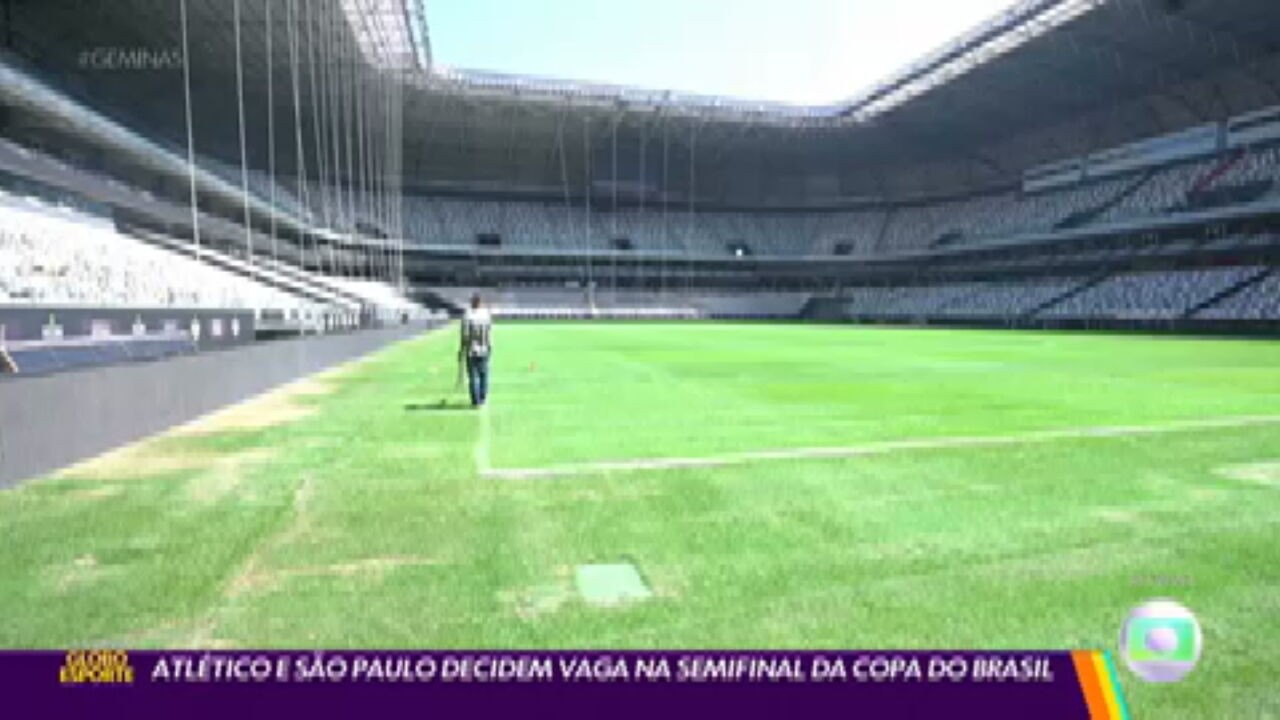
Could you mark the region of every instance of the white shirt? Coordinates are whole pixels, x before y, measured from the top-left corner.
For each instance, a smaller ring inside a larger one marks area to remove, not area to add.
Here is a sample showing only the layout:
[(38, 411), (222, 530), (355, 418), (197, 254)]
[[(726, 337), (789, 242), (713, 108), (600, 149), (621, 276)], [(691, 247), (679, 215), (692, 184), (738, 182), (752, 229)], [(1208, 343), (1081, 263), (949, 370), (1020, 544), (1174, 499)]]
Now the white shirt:
[(491, 336), (492, 320), (488, 309), (481, 308), (479, 309), (468, 309), (462, 321), (461, 330), (462, 348), (469, 357), (488, 357), (491, 350)]

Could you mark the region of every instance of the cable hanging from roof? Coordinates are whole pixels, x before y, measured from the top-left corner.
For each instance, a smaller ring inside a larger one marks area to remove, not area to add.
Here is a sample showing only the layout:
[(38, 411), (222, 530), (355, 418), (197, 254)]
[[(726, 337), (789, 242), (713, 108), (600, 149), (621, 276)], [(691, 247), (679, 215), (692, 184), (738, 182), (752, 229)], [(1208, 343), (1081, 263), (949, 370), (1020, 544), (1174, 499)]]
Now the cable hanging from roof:
[(295, 162), (296, 184), (305, 219), (303, 230), (300, 236), (299, 257), (299, 265), (305, 270), (307, 266), (306, 257), (308, 240), (314, 248), (316, 242), (314, 233), (308, 231), (316, 221), (316, 217), (311, 208), (310, 193), (303, 137), (303, 126), (300, 93), (299, 70), (299, 41), (297, 0), (288, 0), (290, 59), (290, 71), (292, 86), (295, 132)]
[[(327, 178), (327, 152), (322, 150), (322, 141), (327, 139), (326, 113), (321, 111), (321, 97), (324, 92), (324, 70), (317, 72), (315, 41), (318, 22), (313, 12), (314, 3), (309, 0), (303, 0), (306, 10), (308, 67), (310, 79), (311, 121), (315, 150), (317, 187), (316, 191), (319, 214), (314, 221), (322, 223), (322, 227), (327, 228), (332, 226), (331, 211)], [(319, 246), (320, 236), (313, 235), (315, 256), (317, 271), (325, 271), (325, 258)], [(332, 273), (331, 263), (327, 271)]]
[(329, 27), (331, 36), (334, 103), (334, 172), (335, 194), (337, 205), (335, 212), (338, 219), (336, 248), (340, 275), (353, 278), (357, 272), (356, 258), (353, 249), (352, 218), (350, 153), (349, 70), (346, 54), (346, 48), (339, 17), (336, 12), (331, 15)]
[(338, 46), (341, 89), (343, 129), (339, 139), (345, 140), (346, 171), (344, 180), (347, 212), (345, 227), (347, 238), (348, 273), (357, 278), (362, 276), (362, 266), (360, 254), (356, 251), (356, 227), (357, 223), (356, 194), (356, 174), (354, 152), (355, 122), (355, 77), (353, 60), (349, 38), (338, 27), (339, 37)]
[(190, 72), (189, 32), (188, 27), (187, 0), (180, 0), (180, 13), (183, 65), (184, 106), (187, 142), (187, 160), (189, 175), (193, 255), (198, 262), (201, 258), (201, 240), (198, 213), (198, 198), (194, 144), (194, 137)]
[(333, 187), (334, 238), (330, 247), (335, 256), (338, 275), (345, 276), (350, 274), (350, 254), (340, 250), (340, 240), (345, 233), (348, 220), (346, 216), (346, 199), (343, 184), (343, 86), (340, 35), (337, 17), (330, 13), (326, 17), (328, 59), (327, 63), (330, 79), (332, 121), (330, 125), (331, 135), (331, 180)]
[(567, 102), (557, 119), (556, 140), (556, 151), (559, 160), (564, 209), (563, 213), (565, 229), (564, 234), (565, 239), (569, 240), (576, 237), (573, 226), (573, 212), (565, 144), (565, 132), (564, 125), (569, 112), (569, 107)]
[(392, 231), (388, 195), (388, 181), (390, 145), (389, 140), (389, 75), (385, 71), (378, 74), (375, 115), (377, 122), (375, 135), (379, 151), (375, 155), (375, 181), (377, 204), (377, 212), (384, 239), (383, 258), (386, 270), (387, 281), (392, 282), (395, 278), (395, 261), (394, 248), (395, 236)]
[(367, 68), (358, 64), (360, 71), (360, 78), (357, 84), (357, 111), (359, 134), (361, 181), (361, 214), (365, 225), (361, 230), (365, 240), (365, 256), (368, 275), (371, 280), (385, 279), (382, 247), (372, 194), (373, 189), (371, 135), (373, 122), (371, 93), (376, 79)]
[(365, 76), (359, 84), (361, 95), (360, 106), (361, 110), (362, 190), (367, 240), (366, 255), (369, 263), (371, 279), (389, 280), (385, 249), (378, 212), (376, 176), (376, 122), (377, 104), (376, 95), (380, 76), (377, 71), (366, 68), (363, 72)]
[(594, 307), (595, 287), (592, 253), (592, 208), (591, 203), (592, 183), (590, 115), (586, 114), (583, 121), (583, 164), (584, 170), (583, 179), (584, 215), (583, 242), (585, 255), (586, 285), (590, 307)]
[(385, 152), (381, 178), (385, 206), (384, 213), (386, 220), (386, 231), (391, 241), (389, 248), (392, 278), (396, 280), (399, 287), (403, 288), (403, 280), (399, 272), (399, 248), (404, 236), (396, 228), (393, 181), (393, 174), (395, 167), (395, 161), (399, 154), (395, 151), (394, 134), (395, 89), (398, 84), (398, 78), (388, 73), (383, 94), (383, 110), (385, 114), (383, 122)]
[[(274, 59), (272, 10), (273, 0), (265, 0), (265, 43), (267, 58), (267, 97), (268, 181), (270, 204), (273, 210), (277, 209), (275, 128), (274, 111)], [(279, 263), (276, 213), (272, 212), (269, 219), (272, 258), (275, 263)]]
[(323, 101), (321, 115), (325, 122), (324, 150), (323, 154), (326, 177), (323, 182), (325, 192), (327, 241), (329, 272), (335, 275), (342, 273), (335, 247), (336, 236), (341, 227), (341, 199), (337, 176), (339, 171), (338, 154), (336, 97), (334, 71), (332, 60), (334, 44), (334, 23), (323, 15), (319, 19), (322, 44), (320, 52)]
[[(240, 6), (240, 0), (233, 0), (233, 16), (237, 95), (237, 109), (243, 203), (243, 216), (245, 236), (245, 260), (251, 267), (254, 263), (253, 252), (253, 235), (250, 207), (246, 134), (245, 127), (243, 71)], [(274, 213), (275, 207), (273, 202), (272, 210)]]
[[(620, 120), (620, 114), (616, 112), (612, 115), (611, 130), (611, 192), (612, 206), (610, 243), (617, 243), (619, 239), (618, 230), (618, 134)], [(612, 303), (617, 306), (617, 251), (621, 247), (612, 247), (613, 252), (610, 251), (611, 269)]]
[(661, 116), (662, 122), (662, 171), (660, 187), (661, 217), (661, 248), (659, 260), (659, 297), (665, 297), (667, 276), (667, 262), (669, 235), (669, 205), (668, 201), (669, 183), (669, 125), (665, 113)]
[(695, 215), (696, 193), (696, 154), (698, 135), (700, 127), (697, 123), (690, 123), (689, 155), (688, 206), (685, 249), (686, 264), (685, 275), (686, 295), (692, 297), (693, 259), (693, 253), (696, 234), (696, 219)]
[(395, 136), (393, 142), (393, 152), (392, 157), (397, 167), (393, 176), (395, 183), (394, 197), (395, 205), (395, 227), (400, 243), (400, 267), (399, 271), (402, 292), (408, 289), (405, 285), (404, 259), (403, 178), (403, 156), (401, 150), (404, 146), (403, 139), (404, 111), (404, 82), (396, 82), (392, 87), (395, 98), (393, 105), (393, 116), (395, 120)]

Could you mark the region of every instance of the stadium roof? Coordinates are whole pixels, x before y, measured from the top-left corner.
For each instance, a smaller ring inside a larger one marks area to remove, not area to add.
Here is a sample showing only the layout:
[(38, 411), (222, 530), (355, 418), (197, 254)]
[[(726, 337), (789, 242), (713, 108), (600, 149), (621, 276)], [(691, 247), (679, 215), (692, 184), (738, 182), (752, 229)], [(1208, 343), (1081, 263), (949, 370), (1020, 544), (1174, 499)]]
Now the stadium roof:
[[(813, 105), (750, 99), (741, 97), (704, 94), (511, 73), (433, 66), (429, 72), (441, 83), (463, 91), (488, 92), (517, 92), (526, 97), (548, 99), (571, 98), (581, 102), (623, 103), (630, 105), (664, 105), (675, 111), (733, 119), (740, 114), (755, 121), (770, 120), (784, 123), (797, 120), (826, 119), (833, 122), (852, 116), (864, 121), (935, 85), (979, 65), (1029, 39), (1046, 32), (1104, 3), (1107, 0), (1021, 0), (919, 59), (865, 91), (839, 102)], [(421, 7), (420, 0), (400, 0), (408, 7)]]
[[(833, 107), (807, 108), (559, 80), (434, 69), (429, 34), (420, 0), (296, 1), (318, 27), (354, 38), (363, 61), (400, 74), (412, 88), (406, 97), (405, 157), (408, 174), (420, 188), (568, 190), (578, 194), (620, 166), (624, 180), (644, 154), (650, 181), (670, 193), (696, 196), (698, 201), (749, 205), (951, 193), (1013, 181), (1030, 166), (1280, 103), (1280, 4), (1272, 0), (1028, 0), (858, 97)], [(114, 108), (171, 141), (183, 138), (180, 73), (94, 73), (77, 61), (85, 49), (101, 47), (171, 47), (178, 42), (177, 4), (169, 0), (115, 0), (91, 3), (27, 3), (14, 7), (9, 47), (99, 106)], [(198, 148), (236, 161), (234, 48), (238, 31), (227, 0), (188, 0), (194, 32), (191, 55)], [(241, 0), (240, 33), (250, 123), (264, 127), (263, 109), (274, 102), (279, 116), (293, 111), (287, 95), (291, 0)], [(264, 167), (262, 129), (251, 132), (253, 164)], [(667, 149), (666, 178), (655, 177), (662, 146)], [(274, 78), (275, 95), (269, 101), (267, 75)], [(302, 104), (312, 102), (304, 86)]]
[(366, 61), (372, 64), (397, 70), (424, 69), (432, 66), (430, 42), (422, 2), (415, 0), (341, 0), (342, 11), (347, 18)]
[[(597, 138), (608, 136), (616, 126), (634, 146), (637, 133), (669, 131), (682, 152), (712, 159), (694, 193), (701, 196), (721, 172), (721, 197), (753, 202), (791, 202), (815, 193), (848, 198), (944, 193), (1014, 181), (1026, 167), (1280, 103), (1280, 66), (1275, 35), (1280, 26), (1280, 4), (1270, 0), (1026, 0), (865, 92), (835, 106), (807, 108), (567, 81), (463, 72), (422, 73), (417, 77), (421, 92), (412, 107), (429, 130), (422, 141), (417, 177), (459, 181), (462, 174), (452, 161), (467, 162), (474, 180), (501, 178), (500, 165), (519, 154), (511, 142), (542, 148), (549, 164), (543, 176), (553, 185), (560, 180), (552, 151), (567, 126), (588, 122)], [(734, 192), (734, 178), (761, 172), (794, 178), (789, 190), (764, 188), (753, 193)], [(583, 168), (582, 158), (571, 158), (569, 168)]]

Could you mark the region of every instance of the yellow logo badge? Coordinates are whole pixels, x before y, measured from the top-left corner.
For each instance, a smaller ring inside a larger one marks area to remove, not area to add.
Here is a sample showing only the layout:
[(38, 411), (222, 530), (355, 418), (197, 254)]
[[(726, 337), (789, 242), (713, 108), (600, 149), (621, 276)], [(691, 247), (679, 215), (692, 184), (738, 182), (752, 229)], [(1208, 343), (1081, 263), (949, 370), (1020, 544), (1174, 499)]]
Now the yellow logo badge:
[(132, 684), (134, 679), (134, 670), (129, 663), (128, 652), (121, 650), (73, 650), (67, 652), (64, 663), (59, 672), (59, 682), (64, 685), (91, 684)]

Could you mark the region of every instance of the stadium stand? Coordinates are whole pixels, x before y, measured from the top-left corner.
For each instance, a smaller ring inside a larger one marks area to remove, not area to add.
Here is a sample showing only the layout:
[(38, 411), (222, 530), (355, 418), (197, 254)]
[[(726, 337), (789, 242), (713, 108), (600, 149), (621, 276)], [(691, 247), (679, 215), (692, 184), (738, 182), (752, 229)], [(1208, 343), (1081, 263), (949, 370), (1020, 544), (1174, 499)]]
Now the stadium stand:
[(471, 288), (450, 288), (440, 292), (457, 308), (465, 307), (473, 294), (480, 293), (497, 317), (546, 319), (557, 318), (678, 319), (784, 319), (798, 317), (809, 297), (808, 293), (784, 292), (755, 293), (751, 292), (672, 291), (662, 292), (631, 290), (598, 289), (590, 293), (582, 287), (564, 288), (521, 287), (493, 289)]
[(1197, 180), (1212, 169), (1216, 162), (1213, 158), (1199, 161), (1174, 165), (1158, 169), (1098, 216), (1095, 221), (1101, 222), (1136, 219), (1165, 213), (1183, 205)]
[(1009, 281), (972, 282), (900, 287), (852, 288), (844, 294), (846, 307), (851, 316), (881, 319), (977, 319), (1001, 321), (1019, 318), (1078, 288), (1087, 280), (1083, 277), (1041, 278)]
[(858, 288), (849, 293), (848, 307), (852, 313), (858, 316), (920, 318), (931, 316), (941, 307), (972, 291), (972, 287), (965, 285), (938, 285), (934, 286), (915, 286), (880, 288)]
[(981, 282), (849, 288), (841, 295), (848, 315), (857, 318), (912, 321), (962, 319), (1008, 321), (1035, 316), (1048, 319), (1080, 319), (1099, 318), (1145, 320), (1179, 319), (1192, 313), (1201, 318), (1256, 320), (1273, 319), (1280, 315), (1280, 280), (1274, 272), (1257, 281), (1268, 269), (1256, 266), (1192, 270), (1122, 273), (1101, 279), (1083, 276)]
[(1244, 286), (1214, 303), (1197, 311), (1194, 315), (1199, 318), (1241, 320), (1280, 320), (1280, 270), (1273, 268), (1268, 274), (1254, 282)]
[(111, 306), (255, 308), (295, 308), (304, 304), (300, 298), (123, 235), (108, 221), (65, 208), (50, 207), (35, 198), (0, 197), (0, 287), (9, 303)]
[(567, 207), (561, 203), (474, 201), (421, 197), (406, 197), (406, 230), (415, 241), (425, 245), (472, 246), (480, 235), (500, 236), (503, 246), (548, 250), (611, 251), (613, 238), (628, 237), (636, 251), (713, 255), (726, 255), (734, 242), (747, 245), (755, 255), (807, 255), (822, 247), (828, 254), (836, 242), (851, 242), (860, 250), (870, 250), (878, 213), (802, 213), (688, 212), (687, 207), (673, 208), (621, 209), (617, 212), (595, 209), (589, 219), (581, 204)]
[(1260, 182), (1274, 182), (1280, 175), (1280, 146), (1273, 145), (1262, 147), (1246, 147), (1237, 152), (1228, 154), (1213, 174), (1205, 178), (1193, 191), (1201, 192), (1217, 188), (1247, 185)]
[[(407, 121), (404, 137), (382, 137), (377, 152), (395, 175), (391, 193), (364, 193), (376, 166), (350, 177), (308, 133), (306, 102), (273, 120), (294, 130), (295, 143), (240, 146), (233, 134), (192, 135), (169, 114), (128, 102), (128, 88), (86, 84), (78, 68), (0, 57), (4, 99), (22, 121), (0, 144), (5, 185), (52, 185), (64, 192), (54, 204), (10, 197), (0, 211), (0, 303), (254, 308), (259, 329), (288, 332), (384, 323), (421, 311), (408, 297), (445, 299), (438, 307), (456, 311), (451, 289), (494, 288), (509, 310), (596, 316), (651, 311), (685, 317), (793, 317), (811, 296), (832, 297), (859, 317), (966, 320), (1229, 317), (1233, 309), (1266, 317), (1268, 279), (1254, 278), (1277, 261), (1274, 219), (1280, 214), (1280, 115), (1271, 96), (1245, 96), (1222, 84), (1232, 116), (1188, 126), (1189, 118), (1110, 111), (1151, 91), (1148, 75), (1115, 70), (1131, 83), (1124, 91), (1077, 83), (1079, 108), (1062, 113), (1034, 100), (1038, 84), (1025, 82), (1014, 96), (1028, 112), (1012, 118), (979, 104), (956, 107), (952, 143), (921, 144), (870, 120), (889, 106), (914, 116), (920, 127), (951, 119), (911, 91), (915, 76), (894, 78), (879, 95), (829, 107), (795, 108), (628, 88), (407, 66), (395, 70), (423, 74), (408, 95), (381, 98)], [(1053, 32), (1069, 36), (1082, 28), (1114, 32), (1141, 47), (1152, 30), (1126, 8), (1092, 11)], [(1039, 70), (999, 54), (945, 79), (980, 95), (990, 62), (1000, 75)], [(1185, 66), (1228, 77), (1245, 58), (1198, 55)], [(210, 109), (201, 126), (237, 126), (243, 119), (215, 113), (197, 77), (195, 103)], [(225, 63), (214, 44), (196, 49), (212, 83)], [(321, 4), (339, 30), (357, 9), (334, 2)], [(206, 231), (197, 263), (184, 223), (197, 221)], [(564, 129), (580, 125), (584, 143), (565, 143)], [(274, 118), (251, 114), (252, 137)], [(288, 48), (287, 24), (276, 23), (278, 46)], [(458, 138), (421, 127), (467, 128)], [(286, 62), (254, 51), (248, 63)], [(480, 113), (491, 105), (510, 104), (512, 112)], [(122, 11), (113, 17), (127, 26), (138, 18)], [(1202, 272), (1145, 268), (1214, 267)], [(435, 108), (429, 125), (416, 113)], [(589, 296), (572, 284), (597, 286)]]
[[(692, 214), (685, 208), (622, 209), (615, 213), (595, 207), (589, 220), (582, 203), (475, 200), (406, 196), (406, 230), (414, 242), (430, 246), (473, 246), (480, 235), (500, 236), (503, 247), (572, 251), (610, 251), (614, 237), (628, 237), (637, 252), (725, 255), (734, 243), (746, 244), (758, 256), (868, 255), (928, 250), (1090, 225), (1140, 220), (1178, 211), (1236, 204), (1268, 195), (1280, 173), (1280, 147), (1250, 149), (1236, 158), (1227, 153), (1152, 169), (1146, 168), (1034, 192), (1008, 191), (953, 200), (920, 201), (855, 211), (739, 212), (697, 211)], [(844, 245), (847, 252), (837, 253), (836, 246)]]
[(1177, 319), (1185, 316), (1198, 306), (1233, 286), (1247, 281), (1265, 272), (1264, 268), (1252, 266), (1176, 271), (1122, 273), (1109, 278), (1048, 308), (1043, 314), (1049, 317), (1143, 319)]
[(949, 318), (988, 318), (1007, 319), (1025, 316), (1080, 287), (1087, 279), (1080, 277), (1065, 278), (1040, 278), (1002, 282), (972, 283), (967, 286), (968, 290), (955, 296), (953, 300), (938, 307), (934, 316)]

